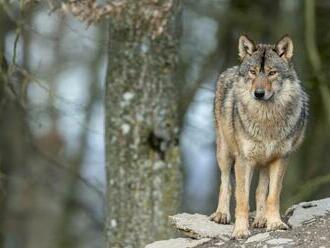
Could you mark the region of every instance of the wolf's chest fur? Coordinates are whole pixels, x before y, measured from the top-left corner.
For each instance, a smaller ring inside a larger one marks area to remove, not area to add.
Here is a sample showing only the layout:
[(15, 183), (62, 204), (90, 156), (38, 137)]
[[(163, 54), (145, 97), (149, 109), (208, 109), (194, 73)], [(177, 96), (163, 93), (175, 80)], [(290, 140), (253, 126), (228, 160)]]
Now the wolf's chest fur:
[(289, 154), (292, 149), (294, 145), (292, 140), (286, 140), (282, 141), (274, 139), (267, 139), (258, 141), (247, 138), (245, 136), (237, 135), (237, 140), (239, 147), (239, 151), (245, 158), (249, 160), (253, 160), (260, 164), (264, 164), (275, 159)]
[(295, 137), (299, 128), (303, 125), (304, 120), (302, 103), (298, 98), (296, 102), (288, 103), (276, 103), (274, 102), (255, 104), (250, 103), (241, 99), (237, 99), (234, 108), (235, 113), (233, 114), (234, 122), (236, 126), (236, 139), (239, 146), (239, 150), (243, 153), (245, 157), (263, 163), (273, 159), (290, 153), (295, 147), (296, 140)]

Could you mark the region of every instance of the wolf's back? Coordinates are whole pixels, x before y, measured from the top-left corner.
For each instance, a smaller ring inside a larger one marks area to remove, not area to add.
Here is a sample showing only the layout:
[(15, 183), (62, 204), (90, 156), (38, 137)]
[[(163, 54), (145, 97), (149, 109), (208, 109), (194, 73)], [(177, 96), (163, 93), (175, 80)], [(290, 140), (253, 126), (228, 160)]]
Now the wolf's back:
[(232, 92), (233, 90), (235, 81), (238, 80), (238, 76), (239, 76), (238, 72), (239, 68), (238, 66), (235, 66), (228, 69), (221, 74), (220, 75), (218, 79), (216, 87), (215, 100), (214, 109), (216, 125), (218, 128), (218, 126), (221, 121), (221, 120), (228, 111), (225, 110), (225, 106), (226, 106), (228, 102), (233, 103), (234, 99), (232, 98), (234, 97)]

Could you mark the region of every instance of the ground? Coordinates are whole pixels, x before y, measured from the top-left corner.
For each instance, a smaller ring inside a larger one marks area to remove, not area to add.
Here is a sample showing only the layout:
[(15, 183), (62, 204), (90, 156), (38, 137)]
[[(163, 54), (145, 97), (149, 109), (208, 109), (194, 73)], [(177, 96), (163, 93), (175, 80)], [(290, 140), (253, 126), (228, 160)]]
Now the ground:
[[(247, 240), (236, 241), (234, 240), (229, 240), (225, 242), (219, 239), (215, 239), (202, 245), (196, 247), (198, 248), (215, 248), (219, 247), (223, 248), (232, 247), (243, 247), (247, 248), (252, 247), (264, 247), (262, 248), (271, 247), (275, 247), (280, 248), (291, 247), (312, 248), (316, 247), (321, 248), (326, 248), (330, 247), (330, 213), (325, 216), (314, 219), (311, 223), (303, 225), (287, 231), (281, 231), (271, 232), (269, 238), (265, 241), (246, 243)], [(252, 236), (258, 233), (264, 233), (266, 229), (252, 229)], [(273, 244), (269, 244), (268, 242), (275, 239), (280, 242), (273, 241)]]
[[(233, 228), (233, 224), (227, 225), (218, 224), (209, 220), (209, 217), (204, 215), (183, 213), (168, 217), (170, 224), (176, 229), (181, 231), (185, 238), (180, 238), (155, 242), (146, 246), (146, 248), (217, 248), (236, 247), (247, 248), (251, 247), (274, 248), (296, 247), (309, 248), (330, 248), (330, 197), (324, 199), (308, 202), (303, 202), (293, 206), (287, 210), (283, 219), (291, 228), (288, 230), (281, 230), (273, 232), (268, 232), (264, 229), (251, 229), (251, 235), (248, 239), (240, 240), (231, 240), (230, 236)], [(251, 213), (251, 223), (253, 214)]]

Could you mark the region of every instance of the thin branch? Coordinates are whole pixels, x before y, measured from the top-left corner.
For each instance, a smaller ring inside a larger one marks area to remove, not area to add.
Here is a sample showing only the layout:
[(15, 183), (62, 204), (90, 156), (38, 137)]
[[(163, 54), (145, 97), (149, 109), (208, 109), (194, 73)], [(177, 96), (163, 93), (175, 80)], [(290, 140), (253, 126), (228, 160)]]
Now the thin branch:
[(23, 74), (24, 77), (32, 83), (34, 83), (47, 93), (49, 97), (50, 96), (60, 100), (65, 103), (73, 105), (77, 107), (79, 107), (79, 109), (85, 109), (86, 107), (86, 105), (82, 104), (78, 104), (73, 101), (70, 100), (56, 94), (50, 90), (47, 85), (43, 83), (41, 79), (38, 78), (34, 75), (22, 67), (18, 65), (15, 65), (14, 68), (18, 71)]
[(41, 157), (42, 158), (54, 165), (73, 174), (85, 185), (97, 193), (103, 199), (104, 199), (104, 195), (102, 191), (96, 186), (92, 184), (82, 176), (78, 173), (71, 169), (70, 170), (71, 166), (67, 164), (63, 161), (59, 161), (59, 160), (44, 152), (40, 149), (39, 148), (35, 143), (31, 142), (32, 147)]
[(16, 32), (16, 34), (13, 47), (13, 54), (12, 61), (13, 65), (16, 65), (17, 55), (17, 48), (21, 32), (21, 28), (19, 27), (17, 27)]

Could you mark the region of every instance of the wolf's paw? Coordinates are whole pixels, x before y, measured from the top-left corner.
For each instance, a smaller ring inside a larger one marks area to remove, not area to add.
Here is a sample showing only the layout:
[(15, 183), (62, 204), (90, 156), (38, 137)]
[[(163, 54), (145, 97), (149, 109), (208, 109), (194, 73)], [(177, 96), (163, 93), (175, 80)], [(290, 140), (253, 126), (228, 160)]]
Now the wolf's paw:
[(253, 222), (252, 225), (255, 228), (265, 228), (266, 226), (267, 221), (265, 217), (261, 216), (262, 217), (256, 217)]
[(282, 230), (287, 230), (289, 229), (288, 225), (283, 222), (284, 221), (278, 220), (274, 220), (276, 221), (267, 221), (267, 231)]
[(216, 212), (212, 214), (209, 218), (210, 220), (220, 224), (229, 224), (230, 222), (230, 214), (228, 214), (220, 212)]
[(250, 237), (250, 230), (249, 232), (248, 228), (238, 228), (234, 227), (234, 230), (231, 236), (231, 239), (244, 239), (248, 237), (249, 235)]

